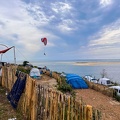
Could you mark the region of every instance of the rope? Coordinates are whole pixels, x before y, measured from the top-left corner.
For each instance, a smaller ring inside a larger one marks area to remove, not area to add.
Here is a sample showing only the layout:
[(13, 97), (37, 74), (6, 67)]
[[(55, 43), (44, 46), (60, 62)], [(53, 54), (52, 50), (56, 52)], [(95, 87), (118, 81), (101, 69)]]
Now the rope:
[(22, 55), (23, 58), (31, 64), (32, 64), (32, 63), (28, 61), (26, 57), (21, 53), (19, 49), (15, 49)]

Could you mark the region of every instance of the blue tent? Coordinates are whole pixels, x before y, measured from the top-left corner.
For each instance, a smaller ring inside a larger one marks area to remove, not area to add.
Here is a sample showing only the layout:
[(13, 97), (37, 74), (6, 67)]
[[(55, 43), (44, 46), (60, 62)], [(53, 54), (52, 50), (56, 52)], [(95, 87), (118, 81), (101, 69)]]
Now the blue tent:
[(67, 83), (71, 85), (73, 88), (78, 89), (87, 89), (88, 87), (88, 86), (84, 80), (83, 79), (83, 78), (78, 75), (74, 74), (66, 74)]

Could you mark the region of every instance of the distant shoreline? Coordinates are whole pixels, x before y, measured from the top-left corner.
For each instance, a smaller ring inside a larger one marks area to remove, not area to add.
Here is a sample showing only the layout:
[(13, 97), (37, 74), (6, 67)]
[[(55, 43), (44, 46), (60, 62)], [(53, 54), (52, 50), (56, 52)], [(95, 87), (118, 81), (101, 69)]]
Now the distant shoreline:
[(91, 66), (104, 65), (116, 65), (120, 64), (120, 62), (97, 62), (93, 61), (95, 62), (77, 62), (73, 63), (74, 65), (83, 66)]

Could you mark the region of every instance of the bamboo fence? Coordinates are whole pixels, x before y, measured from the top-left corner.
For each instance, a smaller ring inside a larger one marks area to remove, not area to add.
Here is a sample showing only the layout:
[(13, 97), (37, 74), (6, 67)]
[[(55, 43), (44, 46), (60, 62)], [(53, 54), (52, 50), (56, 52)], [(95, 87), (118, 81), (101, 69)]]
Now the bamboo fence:
[(99, 111), (92, 108), (92, 106), (88, 105), (85, 104), (82, 100), (82, 98), (80, 101), (76, 101), (73, 97), (65, 95), (58, 91), (54, 90), (50, 88), (44, 88), (43, 86), (39, 85), (38, 86), (38, 95), (37, 93), (38, 103), (37, 120), (99, 120), (101, 119), (101, 115)]
[[(46, 87), (36, 83), (36, 80), (31, 78), (28, 74), (27, 76), (26, 85), (24, 92), (23, 92), (18, 104), (17, 109), (18, 111), (23, 113), (24, 115), (24, 119), (27, 120), (101, 120), (101, 116), (100, 111), (96, 110), (91, 106), (90, 105), (86, 105), (82, 100), (78, 101), (77, 101), (72, 97), (64, 94), (59, 91), (55, 90), (51, 88), (46, 88)], [(1, 69), (3, 69), (2, 76), (2, 86), (8, 88), (10, 91), (16, 79), (15, 73), (17, 68), (14, 66), (7, 67), (5, 66)], [(56, 77), (56, 79), (60, 81), (60, 76), (57, 74), (49, 73), (53, 75), (52, 76)]]

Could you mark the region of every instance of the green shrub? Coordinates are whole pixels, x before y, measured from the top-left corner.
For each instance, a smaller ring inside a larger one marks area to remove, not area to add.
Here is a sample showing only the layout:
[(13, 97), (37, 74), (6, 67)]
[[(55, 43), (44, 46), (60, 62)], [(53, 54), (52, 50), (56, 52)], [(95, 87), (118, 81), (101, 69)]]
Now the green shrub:
[(116, 95), (115, 98), (116, 100), (120, 102), (120, 96)]
[(27, 67), (29, 68), (27, 68), (23, 66), (18, 66), (17, 70), (28, 74), (30, 73), (31, 68)]
[(25, 66), (30, 62), (27, 61), (23, 61), (23, 66)]
[(70, 93), (68, 94), (72, 95), (73, 98), (75, 98), (75, 94), (76, 95), (74, 90), (73, 89), (71, 85), (66, 82), (66, 78), (65, 77), (61, 77), (61, 82), (58, 82), (58, 86), (57, 89), (64, 93)]
[(113, 98), (114, 98), (118, 101), (120, 101), (120, 96), (116, 94), (118, 93), (114, 90), (113, 94)]
[(58, 90), (60, 90), (62, 92), (71, 92), (72, 90), (72, 89), (71, 85), (67, 84), (68, 83), (64, 83), (58, 86)]

